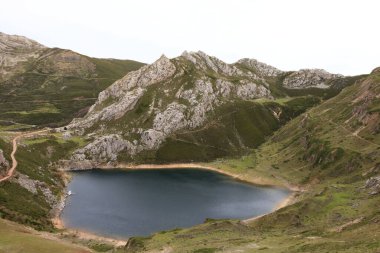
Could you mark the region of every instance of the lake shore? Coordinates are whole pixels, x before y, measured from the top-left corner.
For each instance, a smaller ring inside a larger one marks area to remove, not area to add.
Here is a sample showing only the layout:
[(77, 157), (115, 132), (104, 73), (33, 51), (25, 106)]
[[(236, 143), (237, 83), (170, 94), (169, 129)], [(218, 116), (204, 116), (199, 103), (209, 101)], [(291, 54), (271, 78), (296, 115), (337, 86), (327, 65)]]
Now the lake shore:
[(66, 169), (63, 171), (76, 171), (98, 169), (102, 169), (107, 170), (111, 169), (132, 170), (138, 170), (171, 169), (200, 169), (207, 170), (219, 173), (233, 178), (236, 180), (259, 186), (284, 188), (294, 192), (304, 191), (297, 185), (281, 183), (281, 184), (275, 181), (268, 178), (256, 177), (247, 177), (245, 173), (239, 174), (235, 173), (224, 170), (214, 167), (202, 164), (192, 163), (180, 163), (158, 164), (140, 164), (118, 163), (113, 164), (98, 164), (92, 168), (70, 169)]
[[(98, 241), (104, 243), (108, 243), (113, 245), (116, 247), (122, 247), (126, 245), (128, 241), (128, 238), (119, 238), (109, 237), (98, 235), (92, 232), (79, 229), (74, 229), (66, 228), (62, 218), (61, 217), (61, 213), (63, 209), (62, 209), (60, 213), (51, 219), (52, 223), (56, 229), (60, 230), (61, 232), (61, 237), (74, 237), (80, 239), (78, 240), (90, 241), (94, 241), (92, 240)], [(67, 195), (65, 197), (60, 200), (65, 202), (66, 201)]]
[[(298, 186), (281, 184), (276, 183), (273, 181), (266, 180), (260, 177), (255, 178), (251, 177), (247, 178), (244, 174), (237, 174), (213, 167), (201, 164), (191, 163), (182, 163), (160, 164), (139, 164), (117, 163), (115, 164), (99, 164), (93, 168), (71, 169), (67, 169), (61, 170), (65, 176), (65, 184), (67, 185), (70, 177), (67, 172), (74, 171), (79, 171), (96, 169), (109, 170), (115, 169), (126, 170), (151, 170), (174, 169), (199, 169), (211, 171), (225, 175), (239, 181), (259, 186), (283, 188), (290, 190), (292, 193), (286, 198), (276, 205), (276, 207), (269, 213), (242, 220), (245, 224), (276, 211), (293, 203), (296, 201), (296, 193), (302, 191)], [(63, 209), (52, 218), (52, 222), (57, 229), (64, 230), (70, 233), (74, 233), (79, 238), (86, 240), (98, 240), (113, 243), (116, 241), (118, 246), (123, 242), (127, 243), (127, 240), (119, 240), (115, 238), (100, 236), (90, 232), (82, 230), (75, 230), (66, 228), (61, 217)], [(66, 201), (66, 196), (63, 201)]]

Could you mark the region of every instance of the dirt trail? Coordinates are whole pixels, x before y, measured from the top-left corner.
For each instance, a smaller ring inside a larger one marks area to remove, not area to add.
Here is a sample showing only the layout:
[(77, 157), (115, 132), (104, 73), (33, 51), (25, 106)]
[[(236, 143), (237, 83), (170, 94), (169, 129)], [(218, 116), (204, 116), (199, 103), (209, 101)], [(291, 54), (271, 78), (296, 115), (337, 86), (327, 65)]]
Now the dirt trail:
[(44, 130), (40, 130), (26, 133), (20, 134), (13, 138), (12, 142), (13, 148), (11, 155), (12, 162), (12, 166), (7, 172), (6, 176), (5, 176), (2, 178), (0, 178), (0, 182), (6, 181), (7, 180), (11, 177), (12, 177), (16, 168), (18, 163), (17, 162), (15, 155), (17, 151), (17, 141), (22, 138), (25, 137), (29, 137), (38, 134), (46, 132), (50, 131), (48, 130), (50, 129), (46, 129)]

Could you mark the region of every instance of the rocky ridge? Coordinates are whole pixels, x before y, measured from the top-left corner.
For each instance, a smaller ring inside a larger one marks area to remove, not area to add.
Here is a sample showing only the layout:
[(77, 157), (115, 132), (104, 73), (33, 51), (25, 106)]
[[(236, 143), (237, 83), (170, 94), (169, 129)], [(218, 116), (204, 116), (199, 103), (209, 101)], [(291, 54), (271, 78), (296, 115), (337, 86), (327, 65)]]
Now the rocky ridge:
[(264, 63), (260, 62), (255, 59), (244, 58), (240, 60), (237, 63), (251, 70), (256, 72), (259, 75), (263, 77), (275, 77), (285, 73), (282, 71), (274, 67)]
[[(217, 108), (223, 104), (239, 100), (246, 101), (258, 98), (273, 99), (268, 78), (277, 78), (285, 76), (287, 86), (294, 88), (318, 86), (320, 88), (328, 88), (324, 81), (340, 77), (320, 70), (303, 70), (289, 74), (253, 59), (243, 59), (234, 64), (228, 64), (216, 58), (201, 52), (185, 52), (180, 56), (171, 60), (163, 55), (155, 62), (130, 73), (99, 94), (98, 99), (84, 118), (74, 119), (65, 129), (80, 135), (88, 135), (91, 140), (89, 144), (75, 152), (72, 157), (73, 161), (88, 161), (97, 162), (116, 161), (120, 152), (133, 156), (145, 150), (157, 150), (167, 137), (181, 130), (191, 130), (203, 126), (207, 121), (208, 116)], [(61, 127), (60, 131), (65, 131)]]
[(27, 38), (22, 36), (5, 34), (0, 32), (0, 81), (5, 80), (11, 77), (13, 73), (18, 71), (23, 68), (21, 65), (29, 60), (38, 58), (42, 50), (47, 48), (46, 47), (33, 40)]
[(292, 73), (285, 78), (283, 82), (284, 87), (292, 89), (297, 89), (308, 88), (312, 87), (325, 89), (329, 87), (329, 82), (332, 80), (341, 78), (344, 76), (337, 74), (332, 74), (324, 70), (320, 69), (303, 69)]

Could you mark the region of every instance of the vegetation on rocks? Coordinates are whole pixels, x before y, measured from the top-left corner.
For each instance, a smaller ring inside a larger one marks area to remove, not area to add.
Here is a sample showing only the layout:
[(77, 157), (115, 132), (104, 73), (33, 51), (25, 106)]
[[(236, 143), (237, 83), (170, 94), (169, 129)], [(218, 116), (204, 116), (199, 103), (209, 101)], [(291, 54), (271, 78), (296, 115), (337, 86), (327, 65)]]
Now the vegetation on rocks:
[[(157, 234), (142, 241), (144, 250), (148, 252), (153, 249), (170, 247), (171, 252), (198, 252), (212, 247), (217, 252), (353, 252), (377, 252), (380, 248), (379, 221), (380, 223), (378, 183), (377, 177), (380, 172), (380, 150), (379, 133), (374, 126), (380, 124), (379, 113), (369, 110), (373, 106), (377, 106), (380, 83), (375, 74), (373, 74), (344, 89), (338, 96), (324, 102), (292, 120), (273, 134), (269, 139), (250, 154), (241, 158), (218, 160), (207, 164), (239, 175), (243, 178), (262, 179), (262, 183), (297, 186), (299, 191), (295, 193), (294, 203), (261, 218), (246, 222), (224, 221), (214, 221), (190, 228)], [(356, 108), (364, 107), (362, 114), (358, 115)], [(363, 115), (369, 120), (363, 121)]]
[[(201, 52), (184, 52), (180, 57), (169, 59), (163, 56), (152, 64), (130, 73), (99, 94), (98, 99), (83, 118), (74, 119), (67, 127), (71, 134), (89, 137), (92, 141), (73, 155), (72, 160), (94, 165), (111, 161), (162, 163), (180, 161), (204, 161), (224, 157), (241, 155), (263, 143), (267, 137), (288, 121), (321, 101), (330, 92), (337, 92), (342, 88), (353, 83), (356, 79), (326, 73), (320, 70), (302, 70), (299, 74), (302, 78), (296, 89), (283, 86), (286, 80), (292, 80), (292, 75), (298, 76), (297, 72), (284, 72), (254, 60), (244, 59), (235, 64), (227, 64), (216, 58)], [(118, 133), (117, 142), (103, 142), (105, 136), (113, 136)], [(313, 90), (306, 84), (308, 77), (313, 83)], [(105, 156), (103, 150), (113, 150), (109, 156)], [(289, 90), (297, 90), (297, 94), (290, 94)], [(333, 86), (339, 82), (340, 88)]]
[[(18, 148), (17, 155), (18, 165), (16, 173), (13, 179), (1, 183), (0, 194), (0, 217), (16, 221), (30, 226), (37, 229), (53, 231), (54, 229), (51, 219), (54, 215), (54, 208), (56, 204), (59, 204), (60, 198), (64, 190), (64, 184), (61, 173), (58, 170), (57, 161), (66, 157), (80, 145), (71, 139), (66, 141), (59, 137), (52, 136), (48, 137), (36, 137), (39, 139), (32, 141), (30, 140), (22, 141)], [(10, 145), (0, 138), (0, 148), (3, 149), (5, 154), (9, 155), (11, 151)]]
[(243, 59), (234, 64), (227, 64), (202, 52), (188, 53), (173, 59), (162, 57), (154, 64), (145, 66), (135, 62), (89, 58), (67, 50), (50, 49), (25, 38), (7, 37), (1, 34), (3, 45), (0, 88), (0, 175), (11, 160), (11, 141), (17, 131), (48, 125), (62, 126), (75, 118), (69, 125), (56, 129), (49, 134), (21, 139), (16, 156), (19, 164), (14, 177), (0, 184), (0, 251), (19, 252), (30, 246), (29, 252), (88, 252), (61, 240), (49, 240), (4, 219), (12, 220), (44, 231), (56, 231), (50, 219), (64, 191), (64, 180), (59, 169), (64, 161), (90, 165), (109, 162), (158, 163), (196, 161), (261, 184), (282, 186), (295, 190), (292, 200), (284, 207), (260, 218), (243, 221), (233, 220), (208, 220), (198, 226), (159, 232), (149, 237), (131, 238), (124, 248), (115, 249), (112, 245), (98, 241), (85, 244), (95, 251), (142, 252), (376, 252), (380, 250), (380, 128), (380, 72), (377, 68), (369, 75), (346, 77), (327, 73), (321, 70), (304, 70), (293, 72), (285, 72), (252, 59)]

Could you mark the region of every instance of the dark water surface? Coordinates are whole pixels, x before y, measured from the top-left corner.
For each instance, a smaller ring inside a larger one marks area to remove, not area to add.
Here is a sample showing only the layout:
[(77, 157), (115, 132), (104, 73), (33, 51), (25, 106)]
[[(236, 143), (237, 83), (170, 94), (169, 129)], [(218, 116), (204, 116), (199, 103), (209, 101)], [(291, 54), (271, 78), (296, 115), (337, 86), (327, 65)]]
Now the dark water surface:
[(243, 219), (263, 214), (269, 212), (282, 200), (288, 196), (289, 192), (283, 189), (264, 187), (260, 187), (237, 181), (230, 177), (210, 171), (194, 169), (163, 169), (161, 170), (149, 170), (129, 171), (113, 170), (109, 171), (97, 170), (74, 172), (72, 180), (68, 187), (74, 194), (68, 197), (62, 217), (66, 227), (87, 230), (102, 235), (122, 237), (148, 235), (158, 231), (190, 226), (201, 223), (207, 218), (234, 218)]

